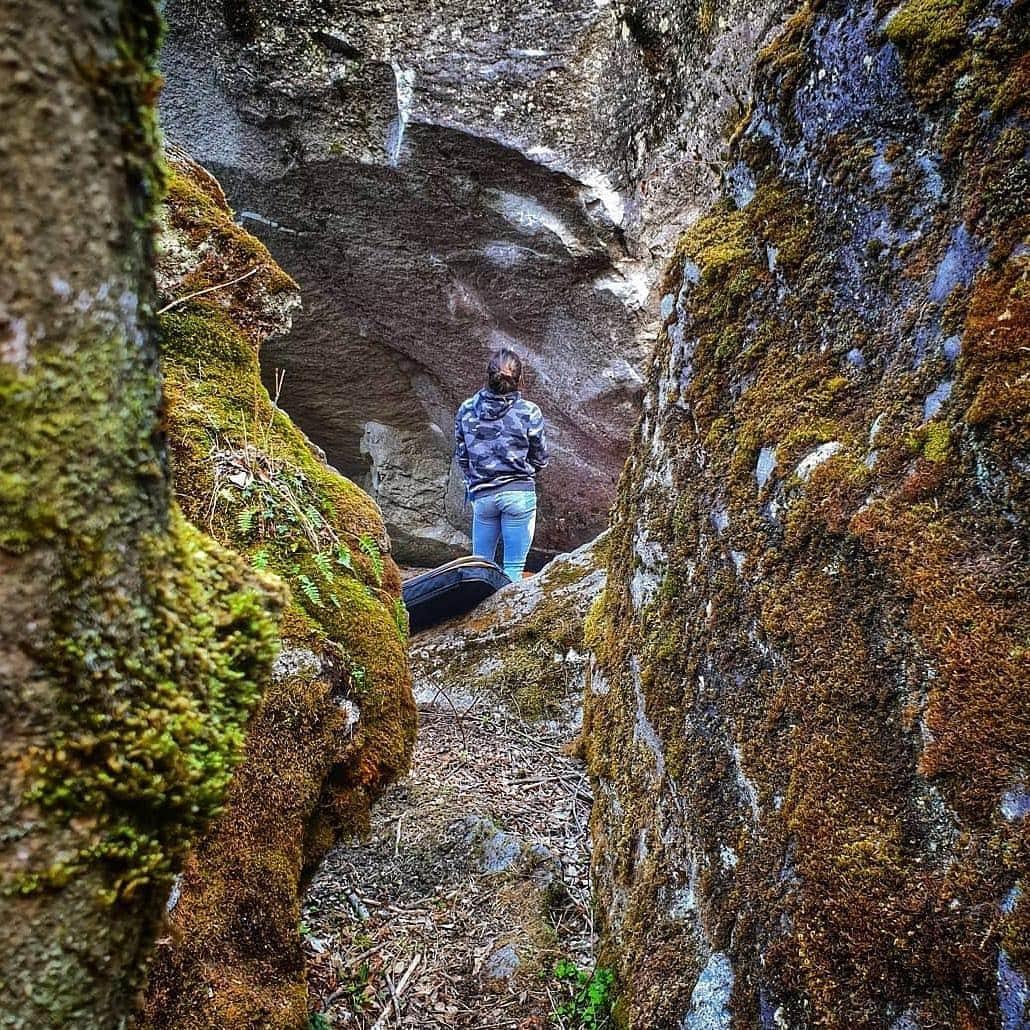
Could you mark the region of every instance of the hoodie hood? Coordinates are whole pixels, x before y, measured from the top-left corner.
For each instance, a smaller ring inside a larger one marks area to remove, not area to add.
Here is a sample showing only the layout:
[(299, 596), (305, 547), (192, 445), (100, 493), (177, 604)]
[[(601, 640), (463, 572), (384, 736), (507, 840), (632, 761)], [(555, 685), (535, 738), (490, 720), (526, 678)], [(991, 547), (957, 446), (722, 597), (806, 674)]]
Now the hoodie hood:
[(479, 391), (475, 398), (473, 407), (476, 415), (481, 421), (495, 421), (503, 418), (512, 407), (521, 398), (518, 391), (504, 395), (492, 392), (488, 388)]

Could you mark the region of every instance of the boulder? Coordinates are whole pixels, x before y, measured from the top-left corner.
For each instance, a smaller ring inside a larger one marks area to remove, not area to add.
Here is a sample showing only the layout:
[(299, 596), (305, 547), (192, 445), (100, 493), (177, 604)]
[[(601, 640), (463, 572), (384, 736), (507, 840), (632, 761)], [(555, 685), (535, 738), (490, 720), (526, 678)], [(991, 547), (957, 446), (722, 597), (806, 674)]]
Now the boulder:
[(286, 5), (254, 0), (212, 6), (174, 0), (166, 8), (170, 28), (163, 59), (168, 82), (161, 102), (166, 129), (219, 176), (240, 219), (302, 285), (306, 305), (290, 332), (263, 349), (266, 382), (284, 368), (283, 404), (335, 465), (368, 488), (381, 505), (403, 561), (445, 561), (467, 547), (468, 518), (458, 506), (450, 463), (452, 420), (458, 404), (480, 386), (490, 351), (511, 344), (528, 359), (527, 391), (548, 419), (555, 460), (542, 481), (540, 550), (571, 550), (602, 531), (639, 403), (643, 362), (657, 323), (656, 275), (678, 237), (677, 224), (711, 196), (728, 127), (741, 114), (754, 52), (782, 6), (769, 0), (687, 10), (677, 2), (599, 4), (592, 0), (424, 4), (400, 0), (372, 6), (308, 1)]
[(806, 6), (760, 58), (752, 113), (734, 148), (724, 196), (683, 237), (665, 278), (664, 323), (650, 367), (642, 424), (618, 492), (604, 607), (597, 620), (584, 730), (595, 784), (594, 870), (605, 949), (621, 976), (621, 1019), (629, 1027), (830, 1026), (1027, 1026), (1028, 932), (1026, 783), (1030, 738), (1025, 669), (1028, 355), (1026, 171), (1025, 34), (1016, 5), (961, 7), (909, 0), (888, 13), (874, 2)]
[(0, 144), (4, 179), (0, 205), (0, 497), (0, 1026), (14, 1030), (61, 1026), (97, 1030), (126, 1025), (176, 872), (222, 803), (248, 718), (269, 676), (282, 590), (185, 521), (171, 493), (162, 425), (151, 240), (163, 179), (153, 106), (159, 80), (154, 61), (162, 25), (156, 3), (4, 2), (0, 2)]
[(378, 510), (370, 497), (326, 465), (319, 452), (273, 402), (259, 380), (258, 352), (263, 342), (286, 328), (299, 300), (297, 288), (258, 241), (234, 224), (220, 186), (208, 172), (173, 147), (168, 156), (172, 173), (159, 241), (158, 278), (166, 424), (174, 489), (187, 518), (250, 567), (265, 572), (290, 591), (284, 614), (268, 635), (278, 651), (263, 696), (247, 727), (242, 761), (234, 774), (221, 812), (192, 852), (169, 900), (166, 932), (158, 943), (138, 1023), (150, 1029), (234, 1027), (291, 1030), (307, 1021), (307, 1001), (299, 918), (302, 887), (330, 845), (343, 833), (357, 833), (367, 824), (370, 804), (384, 786), (408, 769), (414, 737), (415, 714), (406, 659), (406, 618), (400, 599), (400, 580)]
[(456, 702), (486, 691), (529, 720), (559, 717), (568, 722), (569, 709), (577, 708), (587, 662), (586, 625), (590, 611), (604, 588), (607, 534), (571, 553), (554, 558), (540, 573), (504, 588), (467, 615), (414, 636), (410, 653), (415, 695), (419, 702), (431, 703), (442, 696)]

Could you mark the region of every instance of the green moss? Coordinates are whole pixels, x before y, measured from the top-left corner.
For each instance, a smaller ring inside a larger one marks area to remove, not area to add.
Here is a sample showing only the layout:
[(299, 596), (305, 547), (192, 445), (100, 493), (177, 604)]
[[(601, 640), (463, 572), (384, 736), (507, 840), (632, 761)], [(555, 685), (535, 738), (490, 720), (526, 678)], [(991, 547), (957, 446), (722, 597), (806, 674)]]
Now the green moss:
[(925, 103), (935, 103), (945, 98), (953, 88), (956, 81), (969, 68), (968, 27), (971, 20), (985, 6), (976, 0), (909, 0), (895, 11), (886, 23), (885, 32), (888, 39), (900, 48), (905, 57), (908, 82), (914, 94)]
[[(128, 894), (146, 884), (168, 880), (189, 841), (218, 813), (231, 772), (240, 758), (244, 727), (278, 649), (277, 627), (269, 612), (271, 584), (256, 585), (254, 574), (174, 513), (168, 533), (144, 537), (139, 571), (144, 588), (140, 603), (109, 624), (111, 599), (76, 590), (77, 615), (51, 643), (54, 674), (80, 683), (75, 706), (65, 713), (65, 726), (42, 759), (30, 798), (68, 820), (85, 814), (98, 818), (99, 839), (59, 871), (63, 880), (69, 869), (99, 860), (113, 872), (112, 896)], [(87, 697), (90, 714), (85, 723), (77, 713)]]
[[(0, 547), (19, 554), (46, 541), (57, 549), (60, 564), (52, 595), (59, 599), (47, 639), (40, 643), (40, 662), (58, 689), (59, 727), (38, 760), (30, 798), (64, 821), (89, 815), (96, 827), (78, 854), (51, 869), (31, 871), (23, 881), (62, 886), (71, 871), (98, 864), (106, 870), (113, 895), (167, 879), (190, 839), (215, 813), (239, 750), (242, 729), (275, 650), (274, 623), (266, 610), (276, 593), (210, 540), (205, 543), (175, 512), (162, 528), (163, 474), (154, 446), (153, 380), (133, 360), (134, 345), (120, 336), (86, 345), (95, 359), (86, 377), (66, 352), (46, 352), (28, 375), (0, 365), (0, 437), (6, 442), (0, 509)], [(96, 441), (72, 463), (66, 457), (68, 440)], [(133, 562), (137, 596), (132, 601), (122, 581), (126, 561)]]
[(741, 266), (754, 259), (753, 245), (748, 237), (746, 216), (727, 205), (722, 209), (700, 220), (682, 239), (677, 247), (676, 258), (688, 258), (696, 264), (706, 285), (723, 284), (731, 273), (738, 274), (742, 271)]
[(932, 462), (942, 462), (947, 460), (951, 449), (952, 431), (947, 424), (935, 420), (909, 435), (908, 442), (909, 449)]
[(584, 622), (584, 643), (595, 655), (599, 655), (603, 646), (604, 632), (604, 617), (606, 604), (605, 591), (601, 591), (593, 601)]
[(888, 39), (912, 52), (918, 47), (922, 59), (939, 61), (955, 51), (966, 37), (966, 18), (963, 13), (972, 5), (954, 0), (910, 0), (898, 8), (887, 21), (885, 31)]
[[(369, 806), (384, 784), (407, 769), (416, 725), (406, 657), (406, 614), (399, 599), (400, 581), (377, 508), (367, 495), (325, 465), (299, 430), (272, 402), (260, 379), (258, 347), (268, 333), (281, 327), (283, 305), (296, 288), (258, 243), (234, 225), (218, 184), (197, 166), (177, 161), (165, 217), (167, 252), (188, 263), (176, 271), (175, 297), (217, 284), (219, 289), (171, 308), (161, 318), (167, 426), (175, 489), (187, 518), (229, 548), (281, 579), (291, 593), (279, 627), (285, 665), (250, 721), (243, 764), (235, 772), (224, 813), (193, 855), (173, 921), (174, 945), (158, 954), (144, 1010), (146, 1027), (294, 1026), (306, 1009), (297, 928), (301, 883), (341, 832), (358, 833), (367, 823)], [(260, 271), (231, 286), (222, 285), (257, 266)]]

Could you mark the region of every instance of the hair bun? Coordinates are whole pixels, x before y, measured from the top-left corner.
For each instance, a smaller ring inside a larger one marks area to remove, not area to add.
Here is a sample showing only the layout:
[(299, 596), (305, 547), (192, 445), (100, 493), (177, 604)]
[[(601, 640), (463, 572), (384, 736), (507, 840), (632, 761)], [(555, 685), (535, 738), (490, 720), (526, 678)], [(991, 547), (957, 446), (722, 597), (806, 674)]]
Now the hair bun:
[(487, 373), (488, 386), (492, 392), (503, 394), (515, 392), (519, 389), (522, 377), (522, 361), (514, 351), (504, 348), (494, 354), (489, 363)]

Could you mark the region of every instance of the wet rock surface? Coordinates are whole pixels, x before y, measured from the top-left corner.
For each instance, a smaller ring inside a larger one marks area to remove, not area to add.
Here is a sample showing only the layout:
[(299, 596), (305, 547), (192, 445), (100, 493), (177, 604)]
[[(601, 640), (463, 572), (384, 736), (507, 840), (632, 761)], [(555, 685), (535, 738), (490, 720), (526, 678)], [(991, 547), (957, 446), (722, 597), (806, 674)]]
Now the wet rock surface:
[[(680, 226), (711, 195), (728, 129), (744, 107), (751, 60), (779, 5), (769, 2), (689, 11), (681, 5), (558, 0), (542, 4), (388, 3), (371, 8), (335, 3), (202, 5), (180, 0), (169, 4), (163, 110), (167, 131), (218, 173), (240, 218), (300, 283), (306, 303), (290, 335), (265, 350), (265, 369), (286, 369), (283, 404), (340, 469), (365, 483), (382, 506), (401, 560), (433, 562), (465, 548), (468, 525), (450, 463), (451, 420), (459, 401), (479, 387), (486, 358), (498, 345), (515, 344), (529, 360), (528, 390), (549, 419), (555, 458), (543, 481), (539, 548), (565, 551), (602, 531), (643, 385), (640, 372), (656, 319), (654, 281)], [(420, 462), (405, 460), (418, 447)]]

